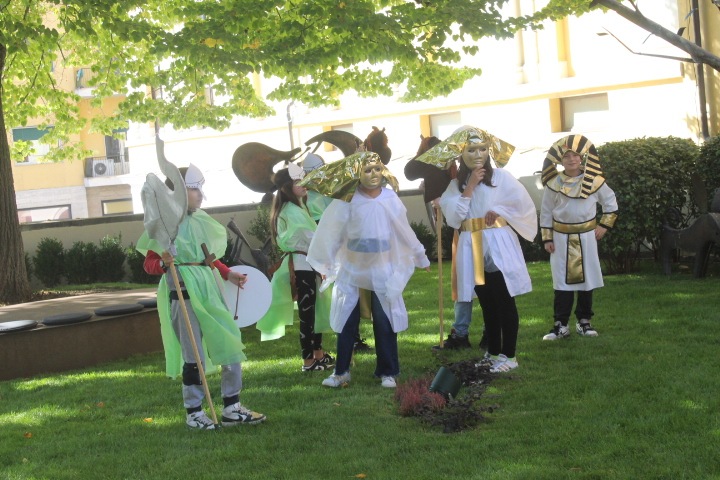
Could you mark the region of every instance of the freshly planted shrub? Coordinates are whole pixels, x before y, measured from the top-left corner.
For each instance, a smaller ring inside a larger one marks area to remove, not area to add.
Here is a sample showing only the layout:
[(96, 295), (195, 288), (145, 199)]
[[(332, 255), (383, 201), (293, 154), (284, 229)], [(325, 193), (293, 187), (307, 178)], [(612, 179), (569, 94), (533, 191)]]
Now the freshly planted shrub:
[(690, 177), (695, 168), (695, 164), (698, 154), (698, 148), (691, 140), (672, 137), (659, 138), (655, 137), (607, 143), (598, 149), (606, 180), (617, 196), (619, 215), (615, 227), (598, 243), (607, 267), (607, 273), (627, 273), (634, 269), (642, 245), (649, 245), (656, 257), (659, 246), (659, 238), (664, 218), (670, 207), (692, 211), (688, 195), (691, 185)]
[(96, 263), (98, 267), (97, 278), (100, 282), (117, 282), (122, 280), (125, 276), (124, 265), (126, 258), (126, 251), (121, 242), (121, 234), (116, 237), (110, 236), (106, 236), (100, 241)]
[(64, 248), (62, 242), (55, 238), (43, 237), (38, 244), (33, 262), (35, 276), (47, 287), (52, 287), (59, 284), (64, 274)]

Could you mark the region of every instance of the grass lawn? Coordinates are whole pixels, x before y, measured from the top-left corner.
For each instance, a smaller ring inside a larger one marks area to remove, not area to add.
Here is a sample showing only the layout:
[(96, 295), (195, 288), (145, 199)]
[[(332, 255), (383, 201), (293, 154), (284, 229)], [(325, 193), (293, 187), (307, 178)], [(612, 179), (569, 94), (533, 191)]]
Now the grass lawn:
[[(243, 329), (248, 361), (243, 364), (245, 386), (240, 398), (244, 404), (269, 416), (265, 424), (211, 432), (189, 431), (185, 428), (179, 382), (165, 378), (162, 354), (142, 356), (84, 371), (0, 383), (0, 479), (349, 479), (549, 479), (720, 478), (720, 384), (717, 380), (720, 333), (720, 282), (717, 274), (699, 281), (684, 273), (663, 277), (655, 267), (640, 275), (606, 276), (606, 287), (595, 292), (595, 323), (599, 338), (572, 337), (558, 342), (540, 341), (552, 325), (552, 288), (548, 263), (530, 264), (535, 291), (517, 298), (521, 319), (518, 349), (519, 369), (492, 382), (485, 402), (498, 406), (485, 423), (462, 433), (444, 434), (438, 429), (398, 415), (392, 391), (381, 388), (373, 376), (374, 354), (357, 355), (349, 388), (331, 389), (319, 385), (326, 374), (301, 373), (296, 325), (280, 340), (261, 343), (254, 328)], [(438, 341), (437, 268), (431, 273), (418, 270), (405, 292), (411, 327), (399, 335), (402, 380), (438, 370), (439, 362), (429, 347)], [(470, 337), (475, 346), (480, 338), (481, 318), (477, 305)], [(446, 353), (446, 361), (457, 361), (481, 354), (477, 350)], [(446, 287), (445, 318), (447, 333), (452, 322), (452, 304)], [(218, 375), (208, 380), (216, 402), (220, 404)], [(363, 335), (373, 344), (370, 324), (363, 322)], [(327, 335), (326, 347), (334, 353), (334, 335)]]

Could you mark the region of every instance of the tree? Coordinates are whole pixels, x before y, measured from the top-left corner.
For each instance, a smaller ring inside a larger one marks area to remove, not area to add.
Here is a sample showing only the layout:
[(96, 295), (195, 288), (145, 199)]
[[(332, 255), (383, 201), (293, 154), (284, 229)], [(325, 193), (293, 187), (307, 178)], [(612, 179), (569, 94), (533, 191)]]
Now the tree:
[[(124, 98), (115, 112), (93, 120), (92, 129), (107, 134), (131, 121), (170, 123), (179, 128), (200, 125), (221, 129), (227, 127), (235, 115), (254, 117), (270, 115), (273, 101), (296, 100), (310, 106), (337, 104), (341, 94), (352, 89), (362, 96), (393, 95), (398, 86), (402, 90), (401, 101), (416, 101), (450, 93), (481, 71), (460, 66), (462, 54), (475, 55), (479, 50), (475, 42), (483, 37), (510, 38), (520, 29), (541, 27), (543, 21), (587, 12), (598, 5), (587, 0), (554, 0), (532, 15), (516, 17), (504, 15), (505, 0), (0, 0), (0, 128), (23, 126), (40, 117), (51, 129), (41, 140), (56, 146), (46, 158), (50, 160), (83, 158), (87, 153), (69, 138), (86, 125), (79, 115), (77, 94), (58, 89), (55, 66), (91, 68), (96, 105), (101, 105), (103, 97), (121, 94)], [(10, 150), (4, 134), (0, 138), (0, 302), (21, 302), (30, 297), (15, 201)], [(278, 78), (277, 88), (263, 96), (253, 89), (252, 75)], [(12, 144), (15, 155), (28, 154), (29, 145), (19, 142)], [(216, 101), (207, 102), (206, 89), (213, 88)], [(618, 3), (604, 0), (600, 4)]]

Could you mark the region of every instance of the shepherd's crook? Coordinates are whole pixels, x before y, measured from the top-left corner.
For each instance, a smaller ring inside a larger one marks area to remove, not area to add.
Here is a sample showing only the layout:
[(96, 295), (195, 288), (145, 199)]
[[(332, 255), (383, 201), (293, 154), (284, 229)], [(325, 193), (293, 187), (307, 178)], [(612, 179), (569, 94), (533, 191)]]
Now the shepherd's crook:
[[(212, 420), (216, 428), (219, 426), (214, 406), (207, 382), (202, 360), (190, 321), (189, 316), (182, 292), (179, 293), (178, 298), (189, 337), (193, 350), (194, 355), (205, 395), (208, 402)], [(174, 262), (171, 262), (169, 267), (175, 285), (180, 285)]]
[(438, 290), (439, 308), (440, 340), (439, 345), (441, 349), (444, 347), (444, 317), (443, 294), (443, 276), (442, 235), (443, 216), (441, 208), (439, 206), (435, 206), (436, 212), (436, 222), (437, 247), (438, 269)]

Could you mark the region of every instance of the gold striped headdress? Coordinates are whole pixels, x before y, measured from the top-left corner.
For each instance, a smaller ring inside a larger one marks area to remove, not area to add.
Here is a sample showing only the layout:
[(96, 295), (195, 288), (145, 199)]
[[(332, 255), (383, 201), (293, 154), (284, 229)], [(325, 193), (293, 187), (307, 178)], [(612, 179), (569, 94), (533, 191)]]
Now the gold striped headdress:
[(475, 127), (465, 126), (457, 130), (446, 139), (414, 159), (418, 161), (429, 164), (441, 169), (448, 169), (454, 160), (462, 155), (463, 151), (468, 144), (475, 143), (482, 143), (487, 145), (489, 150), (490, 156), (498, 167), (502, 168), (507, 165), (513, 152), (515, 147), (484, 130)]
[(583, 159), (583, 178), (580, 198), (586, 198), (592, 193), (595, 177), (602, 176), (602, 170), (597, 150), (593, 144), (587, 137), (577, 134), (573, 134), (562, 138), (554, 143), (550, 148), (544, 161), (541, 179), (543, 186), (558, 175), (557, 165), (562, 165), (562, 159), (564, 154), (568, 151), (572, 151), (580, 155)]

